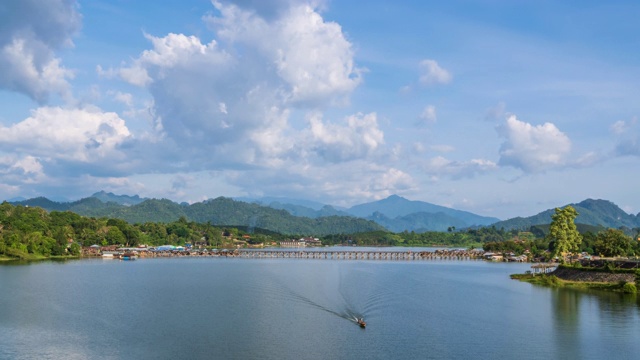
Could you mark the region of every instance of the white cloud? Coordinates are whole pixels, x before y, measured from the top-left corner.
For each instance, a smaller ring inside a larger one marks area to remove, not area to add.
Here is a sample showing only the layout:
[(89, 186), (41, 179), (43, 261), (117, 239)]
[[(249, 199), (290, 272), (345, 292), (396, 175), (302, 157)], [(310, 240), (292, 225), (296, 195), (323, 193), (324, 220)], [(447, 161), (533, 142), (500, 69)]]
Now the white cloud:
[(128, 93), (124, 93), (119, 91), (110, 91), (109, 93), (113, 98), (115, 100), (127, 106), (128, 107), (132, 107), (133, 105), (133, 98), (132, 94)]
[(12, 165), (12, 169), (18, 169), (22, 170), (26, 174), (41, 174), (43, 169), (38, 159), (32, 156), (27, 156), (24, 158), (19, 160)]
[(30, 117), (18, 123), (8, 127), (0, 125), (0, 150), (23, 153), (42, 159), (55, 159), (78, 162), (95, 162), (118, 153), (117, 147), (131, 135), (123, 120), (114, 113), (104, 113), (96, 109), (65, 109), (58, 107), (42, 107), (33, 111)]
[[(190, 66), (198, 68), (215, 67), (219, 71), (227, 66), (230, 59), (229, 55), (219, 49), (215, 40), (205, 45), (197, 37), (171, 33), (164, 37), (155, 37), (148, 34), (144, 36), (153, 44), (153, 49), (143, 51), (139, 58), (135, 60), (131, 67), (124, 67), (116, 71), (124, 80), (134, 85), (143, 87), (149, 85), (155, 81), (164, 79), (166, 77), (171, 77), (173, 69), (183, 69)], [(113, 76), (114, 70), (103, 71), (99, 66), (98, 72), (107, 76)]]
[(444, 144), (435, 144), (431, 146), (430, 145), (430, 149), (437, 152), (446, 153), (452, 152), (456, 149), (453, 146)]
[[(354, 67), (352, 48), (338, 24), (325, 21), (312, 5), (278, 1), (279, 10), (267, 16), (258, 11), (251, 10), (252, 2), (237, 6), (219, 2), (213, 2), (219, 13), (218, 17), (209, 16), (204, 19), (215, 32), (217, 38), (204, 45), (198, 37), (172, 33), (162, 37), (145, 34), (152, 46), (121, 68), (104, 70), (98, 66), (98, 74), (107, 77), (117, 76), (130, 83), (148, 89), (153, 99), (152, 109), (158, 133), (155, 138), (164, 140), (164, 146), (156, 146), (155, 151), (145, 150), (164, 160), (172, 159), (181, 171), (234, 168), (252, 166), (275, 167), (293, 157), (307, 161), (345, 161), (369, 155), (383, 143), (382, 133), (377, 126), (375, 114), (347, 119), (346, 126), (325, 124), (320, 120), (313, 122), (313, 128), (304, 129), (304, 111), (320, 111), (326, 107), (345, 103), (353, 90), (360, 82), (359, 70)], [(290, 124), (292, 111), (299, 111), (296, 124)], [(325, 138), (322, 131), (336, 135), (335, 139)]]
[(345, 37), (340, 26), (333, 22), (325, 22), (321, 15), (315, 10), (312, 4), (292, 4), (275, 19), (264, 18), (253, 12), (246, 11), (234, 5), (225, 5), (214, 2), (215, 7), (221, 12), (221, 17), (207, 17), (206, 20), (217, 33), (219, 37), (231, 43), (249, 47), (268, 62), (262, 65), (275, 67), (277, 76), (285, 87), (285, 96), (287, 101), (298, 106), (324, 106), (328, 104), (341, 104), (347, 102), (349, 94), (361, 83), (360, 70), (355, 67), (353, 59), (353, 52), (351, 44)]
[(618, 121), (611, 126), (612, 133), (617, 136), (617, 144), (615, 150), (615, 154), (621, 156), (640, 156), (640, 130), (638, 127), (638, 119), (635, 117), (628, 121)]
[(452, 80), (452, 75), (446, 70), (440, 67), (436, 61), (429, 59), (425, 59), (420, 62), (420, 68), (421, 72), (420, 77), (420, 83), (424, 85), (447, 84)]
[(541, 172), (566, 165), (567, 161), (566, 159), (571, 149), (571, 140), (552, 123), (546, 123), (542, 125), (535, 126), (518, 120), (515, 115), (511, 115), (507, 119), (504, 125), (499, 128), (499, 134), (507, 140), (501, 145), (499, 165), (510, 166), (532, 173)]
[(376, 113), (368, 114), (356, 114), (345, 119), (346, 125), (341, 125), (323, 122), (320, 116), (317, 114), (309, 119), (309, 141), (305, 145), (311, 145), (314, 152), (329, 162), (339, 162), (368, 157), (384, 144), (384, 134), (378, 127)]
[(38, 183), (46, 179), (43, 169), (43, 167), (38, 158), (29, 155), (21, 157), (14, 155), (0, 157), (0, 177), (3, 183), (14, 184), (33, 184)]
[(441, 156), (436, 156), (426, 161), (423, 168), (429, 174), (436, 177), (447, 176), (456, 179), (477, 176), (475, 175), (486, 173), (497, 169), (497, 165), (492, 161), (484, 159), (474, 159), (462, 162), (460, 161), (453, 161)]
[(81, 23), (81, 16), (76, 10), (75, 1), (59, 0), (44, 1), (32, 0), (10, 1), (2, 5), (6, 16), (2, 16), (2, 23), (0, 27), (0, 88), (22, 93), (41, 103), (46, 102), (51, 93), (56, 93), (70, 100), (68, 79), (73, 77), (73, 72), (60, 66), (60, 59), (55, 57), (54, 51), (63, 46), (72, 46), (71, 36), (77, 32)]
[(437, 120), (436, 110), (435, 106), (431, 105), (427, 105), (423, 110), (419, 117), (420, 121), (419, 124), (426, 125), (432, 124), (436, 122)]
[(498, 104), (488, 109), (487, 110), (485, 116), (485, 120), (490, 121), (495, 121), (504, 119), (506, 115), (506, 104), (503, 102), (499, 102)]
[[(284, 164), (282, 169), (264, 170), (257, 171), (251, 170), (239, 172), (226, 172), (228, 177), (227, 181), (246, 189), (260, 189), (262, 193), (278, 196), (298, 197), (317, 200), (326, 203), (345, 206), (365, 200), (371, 200), (380, 199), (395, 194), (402, 194), (416, 189), (418, 185), (411, 175), (397, 168), (378, 165), (366, 160), (356, 160), (349, 162), (321, 164), (317, 165), (311, 164), (304, 166), (297, 164)], [(286, 169), (286, 182), (282, 178), (282, 172)]]
[(628, 126), (626, 122), (621, 120), (616, 122), (611, 126), (611, 130), (614, 134), (618, 135), (622, 134), (627, 130)]

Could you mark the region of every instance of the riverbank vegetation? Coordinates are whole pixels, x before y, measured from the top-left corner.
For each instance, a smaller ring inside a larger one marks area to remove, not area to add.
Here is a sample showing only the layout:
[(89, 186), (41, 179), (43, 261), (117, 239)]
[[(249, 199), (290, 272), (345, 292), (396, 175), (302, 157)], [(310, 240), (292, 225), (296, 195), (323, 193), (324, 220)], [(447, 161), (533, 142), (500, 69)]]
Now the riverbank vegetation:
[(588, 289), (610, 291), (629, 293), (635, 293), (637, 292), (635, 284), (630, 282), (618, 282), (614, 283), (604, 282), (585, 282), (564, 280), (559, 278), (554, 275), (544, 274), (535, 276), (528, 274), (515, 274), (510, 277), (518, 280), (541, 286), (556, 287), (564, 287), (578, 289)]
[(585, 267), (578, 263), (571, 265), (559, 265), (557, 269), (551, 273), (545, 274), (535, 274), (528, 272), (525, 274), (512, 274), (510, 278), (537, 285), (555, 287), (567, 287), (581, 289), (588, 289), (612, 291), (635, 294), (640, 286), (640, 269), (636, 268), (622, 268), (616, 267), (614, 262), (607, 262), (606, 265), (599, 267)]
[[(257, 226), (237, 226), (230, 224), (190, 221), (185, 216), (173, 222), (161, 222), (129, 223), (122, 219), (87, 217), (68, 211), (47, 211), (39, 207), (17, 206), (5, 202), (0, 205), (0, 259), (37, 259), (57, 257), (78, 257), (82, 247), (94, 245), (105, 246), (112, 245), (134, 247), (143, 244), (151, 246), (192, 244), (212, 248), (226, 248), (242, 246), (272, 246), (284, 241), (309, 236), (318, 236), (323, 245), (366, 246), (402, 246), (409, 247), (442, 246), (462, 248), (482, 248), (486, 251), (518, 255), (526, 254), (530, 259), (549, 260), (560, 241), (550, 236), (552, 227), (548, 225), (531, 226), (527, 231), (498, 229), (494, 227), (484, 227), (464, 229), (449, 228), (447, 232), (405, 232), (395, 233), (383, 230), (346, 232), (322, 235), (311, 233), (284, 234), (263, 229)], [(607, 256), (640, 256), (640, 245), (619, 229), (609, 229), (593, 233), (593, 227), (582, 229), (578, 226), (582, 240), (571, 249), (589, 254)], [(331, 216), (319, 222), (328, 225), (332, 220)]]

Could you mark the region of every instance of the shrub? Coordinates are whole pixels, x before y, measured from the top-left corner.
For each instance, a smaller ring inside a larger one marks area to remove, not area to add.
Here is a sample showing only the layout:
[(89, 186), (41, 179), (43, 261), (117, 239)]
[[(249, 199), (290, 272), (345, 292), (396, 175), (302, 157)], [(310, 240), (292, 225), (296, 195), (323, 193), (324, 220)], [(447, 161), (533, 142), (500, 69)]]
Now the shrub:
[(554, 275), (544, 275), (542, 280), (541, 283), (548, 286), (562, 286), (562, 284), (559, 278)]
[(636, 285), (632, 282), (628, 282), (623, 285), (622, 290), (625, 293), (629, 294), (633, 294), (637, 293), (637, 289)]

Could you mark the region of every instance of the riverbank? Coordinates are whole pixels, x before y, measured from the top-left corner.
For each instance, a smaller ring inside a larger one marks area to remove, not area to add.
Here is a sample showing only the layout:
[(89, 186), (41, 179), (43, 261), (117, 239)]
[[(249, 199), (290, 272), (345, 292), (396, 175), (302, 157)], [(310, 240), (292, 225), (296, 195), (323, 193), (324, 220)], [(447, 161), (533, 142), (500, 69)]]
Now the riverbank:
[(75, 255), (71, 256), (53, 256), (45, 257), (47, 256), (29, 254), (29, 256), (17, 257), (9, 257), (4, 255), (0, 255), (0, 262), (6, 263), (17, 262), (32, 262), (52, 260), (52, 261), (65, 260), (70, 260), (79, 259), (82, 257)]
[(556, 287), (566, 287), (582, 289), (591, 289), (630, 293), (637, 293), (636, 280), (636, 275), (634, 271), (624, 270), (611, 271), (605, 269), (583, 268), (585, 269), (560, 266), (551, 273), (537, 275), (529, 273), (525, 274), (513, 274), (510, 278), (538, 285)]

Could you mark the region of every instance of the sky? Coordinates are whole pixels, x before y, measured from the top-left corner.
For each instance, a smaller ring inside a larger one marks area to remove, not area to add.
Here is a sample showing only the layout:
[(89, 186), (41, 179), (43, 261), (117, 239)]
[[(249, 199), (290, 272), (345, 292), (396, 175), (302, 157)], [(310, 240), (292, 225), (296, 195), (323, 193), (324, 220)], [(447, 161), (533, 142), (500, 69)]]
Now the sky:
[(0, 7), (0, 199), (43, 197), (59, 200), (76, 200), (100, 191), (193, 203), (216, 197), (273, 196), (311, 200), (338, 206), (350, 206), (395, 195), (502, 219), (534, 215), (542, 211), (591, 198), (612, 201), (630, 214), (640, 213), (640, 123), (640, 3), (636, 1), (469, 0), (465, 1), (245, 0), (170, 0), (154, 3), (126, 0), (4, 0)]

